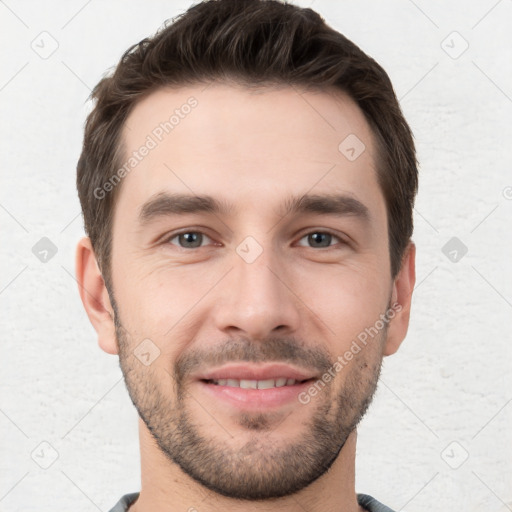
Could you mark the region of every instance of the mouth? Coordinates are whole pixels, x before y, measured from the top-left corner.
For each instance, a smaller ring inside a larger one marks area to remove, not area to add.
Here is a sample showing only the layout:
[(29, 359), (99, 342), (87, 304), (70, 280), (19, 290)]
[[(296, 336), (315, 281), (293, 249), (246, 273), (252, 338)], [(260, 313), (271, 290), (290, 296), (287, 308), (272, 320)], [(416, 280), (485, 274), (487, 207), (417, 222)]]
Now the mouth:
[[(297, 382), (301, 382), (315, 378), (317, 375), (311, 372), (288, 364), (280, 363), (254, 364), (244, 363), (230, 363), (218, 368), (213, 369), (197, 375), (196, 378), (205, 381), (211, 381), (215, 383), (221, 382), (225, 385), (254, 389), (258, 389), (258, 386), (254, 387), (254, 382), (261, 383), (263, 387), (259, 388), (264, 390), (266, 385), (272, 387), (281, 387), (287, 385), (292, 385)], [(229, 380), (230, 384), (226, 384)]]
[(207, 394), (209, 399), (225, 404), (229, 407), (241, 408), (245, 410), (259, 410), (274, 409), (294, 402), (298, 403), (298, 395), (317, 379), (316, 375), (298, 368), (283, 364), (249, 365), (231, 364), (197, 376), (197, 381), (202, 391)]
[(224, 386), (245, 389), (271, 389), (305, 383), (315, 379), (311, 379), (298, 380), (291, 378), (283, 377), (279, 377), (275, 379), (256, 380), (250, 379), (200, 379), (207, 384), (212, 384), (218, 386)]

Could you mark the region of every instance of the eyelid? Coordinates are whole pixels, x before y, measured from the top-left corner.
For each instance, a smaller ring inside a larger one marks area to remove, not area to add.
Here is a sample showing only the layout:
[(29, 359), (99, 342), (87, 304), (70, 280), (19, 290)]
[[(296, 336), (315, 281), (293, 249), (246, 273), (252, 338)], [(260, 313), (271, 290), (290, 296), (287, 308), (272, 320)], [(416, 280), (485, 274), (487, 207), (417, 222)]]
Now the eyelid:
[[(324, 228), (317, 228), (315, 229), (310, 229), (307, 231), (300, 234), (298, 241), (302, 240), (305, 237), (311, 234), (316, 233), (328, 234), (335, 238), (339, 240), (338, 244), (334, 244), (327, 247), (319, 248), (322, 249), (328, 249), (333, 248), (340, 243), (343, 245), (349, 245), (349, 240), (348, 242), (347, 237), (343, 237), (343, 236), (328, 229)], [(307, 247), (316, 249), (312, 247), (299, 245), (302, 247)]]
[(161, 238), (161, 244), (169, 244), (179, 249), (186, 250), (188, 251), (192, 249), (197, 249), (201, 247), (206, 247), (202, 245), (200, 247), (194, 248), (190, 248), (182, 247), (176, 244), (169, 242), (173, 239), (182, 234), (189, 233), (198, 233), (209, 239), (210, 241), (215, 242), (213, 238), (204, 231), (204, 228), (188, 228), (184, 228), (180, 230), (169, 233), (165, 235)]

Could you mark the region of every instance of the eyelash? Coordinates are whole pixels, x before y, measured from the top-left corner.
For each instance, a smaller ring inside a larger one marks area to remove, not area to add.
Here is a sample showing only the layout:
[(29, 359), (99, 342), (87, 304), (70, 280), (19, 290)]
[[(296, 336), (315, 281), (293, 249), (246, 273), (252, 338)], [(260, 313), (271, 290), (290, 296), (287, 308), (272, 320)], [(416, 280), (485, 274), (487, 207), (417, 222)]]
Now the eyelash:
[[(203, 232), (199, 230), (193, 230), (190, 229), (178, 232), (177, 232), (165, 238), (162, 243), (165, 244), (175, 245), (176, 247), (185, 251), (189, 251), (195, 249), (199, 249), (205, 246), (194, 247), (190, 248), (182, 247), (176, 244), (172, 244), (171, 241), (172, 240), (180, 236), (180, 235), (193, 233), (196, 234), (200, 234), (206, 237), (211, 240), (211, 238)], [(349, 244), (344, 239), (332, 232), (327, 230), (311, 230), (311, 231), (304, 233), (299, 240), (299, 241), (307, 237), (312, 234), (326, 234), (338, 240), (338, 243), (344, 246)], [(320, 249), (329, 249), (333, 248), (338, 244), (336, 244), (325, 247), (320, 247)], [(317, 249), (317, 248), (307, 246), (313, 249)]]

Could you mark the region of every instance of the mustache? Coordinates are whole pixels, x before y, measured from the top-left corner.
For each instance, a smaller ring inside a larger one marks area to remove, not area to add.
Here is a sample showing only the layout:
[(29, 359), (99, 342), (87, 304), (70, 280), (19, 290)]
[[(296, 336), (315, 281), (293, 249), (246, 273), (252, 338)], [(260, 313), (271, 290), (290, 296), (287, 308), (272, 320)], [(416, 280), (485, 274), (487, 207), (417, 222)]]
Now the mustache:
[(184, 353), (174, 363), (174, 377), (179, 385), (190, 373), (209, 368), (221, 366), (228, 363), (236, 362), (259, 363), (263, 362), (272, 363), (284, 363), (293, 364), (301, 368), (319, 373), (324, 373), (333, 365), (334, 361), (326, 349), (319, 346), (308, 346), (301, 340), (291, 337), (270, 337), (260, 341), (256, 341), (241, 337), (234, 339), (230, 339), (216, 346), (205, 349), (197, 348)]

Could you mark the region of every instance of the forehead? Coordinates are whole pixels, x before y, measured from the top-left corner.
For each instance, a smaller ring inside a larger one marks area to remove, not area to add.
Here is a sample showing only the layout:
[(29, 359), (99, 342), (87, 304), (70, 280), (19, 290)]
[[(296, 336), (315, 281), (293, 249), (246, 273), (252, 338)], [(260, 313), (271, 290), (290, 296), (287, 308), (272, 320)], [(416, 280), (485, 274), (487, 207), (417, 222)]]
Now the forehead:
[(357, 198), (385, 214), (383, 198), (377, 183), (375, 164), (377, 156), (372, 132), (359, 107), (342, 91), (306, 92), (295, 87), (265, 88), (256, 91), (223, 83), (211, 83), (174, 89), (164, 88), (152, 93), (138, 103), (127, 119), (123, 132), (125, 151), (123, 166), (125, 170), (114, 217), (122, 210), (138, 213), (147, 199), (163, 191), (193, 194), (209, 194), (233, 205), (236, 212), (257, 205), (261, 214), (262, 199), (270, 209), (281, 197), (311, 192), (340, 192)]

